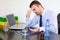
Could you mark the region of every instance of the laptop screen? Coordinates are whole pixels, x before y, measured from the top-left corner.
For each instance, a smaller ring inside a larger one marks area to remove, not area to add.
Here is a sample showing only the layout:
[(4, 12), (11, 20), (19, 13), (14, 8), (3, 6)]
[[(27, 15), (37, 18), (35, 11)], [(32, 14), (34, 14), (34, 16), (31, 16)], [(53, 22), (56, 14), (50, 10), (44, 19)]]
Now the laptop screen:
[(14, 14), (8, 14), (10, 15), (6, 15), (9, 25), (12, 26), (16, 24), (16, 23), (15, 19)]

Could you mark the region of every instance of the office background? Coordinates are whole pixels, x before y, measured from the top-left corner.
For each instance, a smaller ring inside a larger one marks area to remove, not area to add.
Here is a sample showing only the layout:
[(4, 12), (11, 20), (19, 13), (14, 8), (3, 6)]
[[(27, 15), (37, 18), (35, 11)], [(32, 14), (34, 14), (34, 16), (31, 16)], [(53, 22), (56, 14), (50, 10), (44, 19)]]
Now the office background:
[[(9, 14), (12, 14), (13, 12), (13, 14), (18, 16), (19, 18), (20, 23), (21, 22), (25, 22), (26, 18), (25, 17), (26, 13), (29, 8), (29, 5), (32, 0), (0, 0), (0, 16), (5, 16)], [(41, 2), (44, 7), (52, 10), (57, 13), (54, 15), (58, 15), (56, 14), (60, 13), (60, 7), (59, 3), (60, 5), (60, 0), (37, 0)]]

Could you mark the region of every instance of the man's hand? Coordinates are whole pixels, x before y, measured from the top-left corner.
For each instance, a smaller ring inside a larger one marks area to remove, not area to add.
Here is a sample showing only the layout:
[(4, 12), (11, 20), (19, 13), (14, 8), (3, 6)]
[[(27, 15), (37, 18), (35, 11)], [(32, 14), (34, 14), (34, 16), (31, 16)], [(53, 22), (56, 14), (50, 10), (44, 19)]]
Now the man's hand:
[(30, 17), (30, 15), (32, 11), (30, 8), (27, 12), (26, 16), (29, 17)]
[(31, 28), (29, 29), (33, 32), (38, 32), (40, 29), (40, 27), (36, 27), (35, 29), (31, 29)]

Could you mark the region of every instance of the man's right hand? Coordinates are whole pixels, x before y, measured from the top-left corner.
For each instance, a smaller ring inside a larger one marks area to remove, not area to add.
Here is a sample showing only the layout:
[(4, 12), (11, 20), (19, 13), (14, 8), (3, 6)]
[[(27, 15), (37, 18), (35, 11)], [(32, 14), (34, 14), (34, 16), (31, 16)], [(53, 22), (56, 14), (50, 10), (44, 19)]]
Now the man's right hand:
[(35, 29), (31, 29), (31, 28), (29, 29), (33, 32), (38, 32), (40, 29), (40, 27), (36, 27)]
[(30, 15), (32, 11), (30, 8), (27, 12), (26, 16), (29, 17), (30, 17)]

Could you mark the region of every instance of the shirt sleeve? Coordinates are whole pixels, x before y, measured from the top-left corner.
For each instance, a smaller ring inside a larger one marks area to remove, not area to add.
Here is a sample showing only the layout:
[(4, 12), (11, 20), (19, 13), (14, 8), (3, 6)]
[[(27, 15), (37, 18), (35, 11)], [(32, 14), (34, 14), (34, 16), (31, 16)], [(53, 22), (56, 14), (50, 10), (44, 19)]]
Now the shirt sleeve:
[(34, 24), (34, 27), (39, 27), (39, 26), (38, 22), (35, 26)]
[(31, 21), (30, 17), (26, 17), (26, 23), (28, 26), (31, 22)]
[(34, 26), (38, 24), (39, 25), (38, 23), (39, 17), (37, 16), (35, 16), (32, 20), (28, 17), (26, 20), (26, 22), (29, 28), (30, 27), (36, 27)]
[(57, 16), (56, 14), (55, 16), (53, 12), (50, 19), (50, 31), (54, 32), (54, 33), (58, 34), (58, 30), (57, 21)]
[(50, 28), (51, 33), (52, 32), (58, 34), (58, 30), (57, 21), (57, 17), (56, 13), (50, 10), (47, 11), (45, 17), (46, 15), (49, 20)]

